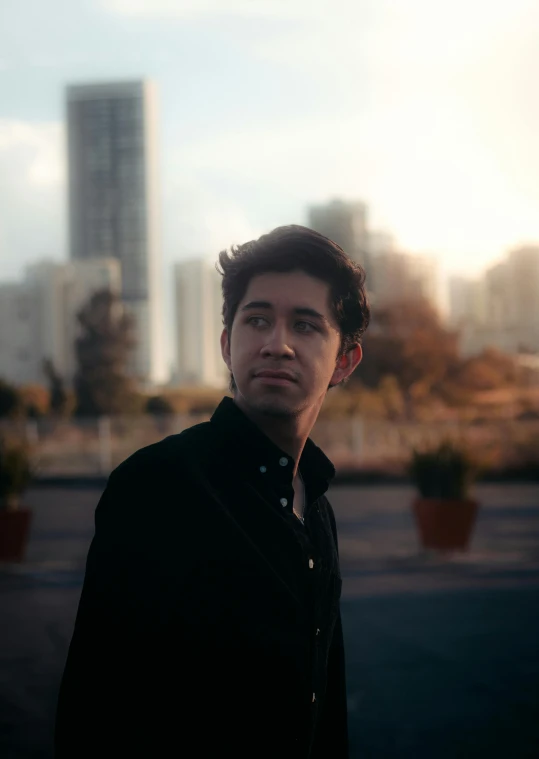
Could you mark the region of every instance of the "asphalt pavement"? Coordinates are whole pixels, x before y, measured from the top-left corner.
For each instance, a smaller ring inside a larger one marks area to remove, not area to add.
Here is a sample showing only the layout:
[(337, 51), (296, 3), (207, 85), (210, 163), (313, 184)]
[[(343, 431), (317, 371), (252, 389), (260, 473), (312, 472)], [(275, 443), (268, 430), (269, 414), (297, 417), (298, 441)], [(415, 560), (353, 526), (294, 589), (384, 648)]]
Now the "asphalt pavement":
[[(482, 504), (470, 552), (450, 559), (420, 551), (410, 509), (413, 491), (405, 486), (335, 487), (329, 494), (337, 516), (343, 585), (342, 611), (346, 650), (351, 759), (386, 757), (408, 759), (522, 759), (539, 757), (539, 485), (479, 485), (476, 496)], [(24, 563), (0, 567), (0, 600), (3, 623), (0, 627), (0, 758), (5, 759), (50, 759), (56, 699), (79, 599), (87, 552), (93, 533), (93, 514), (100, 492), (97, 488), (48, 488), (31, 489), (25, 499), (34, 511), (31, 539)]]

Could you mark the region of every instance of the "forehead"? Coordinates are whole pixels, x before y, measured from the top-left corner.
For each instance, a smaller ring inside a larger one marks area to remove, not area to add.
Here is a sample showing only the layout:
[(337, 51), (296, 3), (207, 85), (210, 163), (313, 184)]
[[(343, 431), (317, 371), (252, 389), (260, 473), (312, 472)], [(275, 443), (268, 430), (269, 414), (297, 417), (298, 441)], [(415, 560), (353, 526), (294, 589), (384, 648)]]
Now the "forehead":
[(250, 281), (240, 305), (252, 300), (267, 300), (276, 308), (292, 308), (300, 306), (315, 308), (329, 318), (331, 317), (330, 288), (327, 283), (300, 270), (287, 272), (270, 272), (254, 276)]

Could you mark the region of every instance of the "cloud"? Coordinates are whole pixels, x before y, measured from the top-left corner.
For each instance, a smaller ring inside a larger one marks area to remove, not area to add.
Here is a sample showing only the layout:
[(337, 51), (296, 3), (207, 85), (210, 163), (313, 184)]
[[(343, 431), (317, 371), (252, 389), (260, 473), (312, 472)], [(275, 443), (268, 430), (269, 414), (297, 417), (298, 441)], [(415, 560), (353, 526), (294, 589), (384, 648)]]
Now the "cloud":
[(34, 123), (11, 120), (0, 120), (0, 277), (19, 276), (23, 265), (43, 256), (59, 258), (65, 253), (65, 191), (64, 129), (60, 123)]
[[(0, 160), (9, 173), (10, 181), (17, 183), (26, 183), (30, 186), (49, 186), (54, 187), (62, 184), (65, 179), (65, 164), (63, 153), (64, 130), (62, 124), (57, 122), (36, 124), (28, 122), (0, 119)], [(1, 173), (6, 177), (6, 170)]]

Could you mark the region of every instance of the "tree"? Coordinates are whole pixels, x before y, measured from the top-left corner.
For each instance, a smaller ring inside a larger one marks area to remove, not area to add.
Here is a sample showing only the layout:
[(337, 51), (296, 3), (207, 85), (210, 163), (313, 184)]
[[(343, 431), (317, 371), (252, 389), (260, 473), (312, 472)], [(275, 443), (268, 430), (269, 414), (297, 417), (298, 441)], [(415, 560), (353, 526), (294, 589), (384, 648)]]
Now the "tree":
[(76, 403), (75, 415), (80, 416), (90, 416), (111, 415), (130, 412), (137, 396), (134, 383), (127, 373), (128, 362), (136, 345), (134, 333), (135, 322), (133, 315), (126, 311), (123, 304), (117, 295), (108, 290), (100, 290), (95, 293), (77, 315), (83, 333), (76, 339), (75, 349), (78, 366), (74, 380)]
[(450, 381), (468, 390), (474, 391), (495, 390), (514, 385), (518, 383), (518, 368), (515, 360), (511, 357), (494, 348), (486, 348), (481, 354), (465, 359), (450, 375)]
[(12, 418), (18, 415), (22, 410), (22, 403), (21, 398), (15, 386), (9, 383), (4, 380), (0, 379), (0, 418)]
[(39, 384), (27, 384), (19, 387), (18, 392), (28, 417), (32, 419), (37, 419), (45, 416), (49, 413), (50, 407), (50, 393), (45, 387)]
[(459, 362), (457, 334), (444, 328), (436, 311), (427, 300), (401, 301), (373, 309), (371, 325), (363, 340), (364, 359), (354, 374), (354, 379), (372, 388), (379, 387), (384, 377), (392, 376), (401, 392), (407, 415), (411, 417), (413, 402), (425, 398), (439, 390), (447, 374)]
[(56, 370), (51, 359), (43, 359), (43, 371), (49, 382), (50, 402), (50, 410), (52, 414), (61, 416), (66, 413), (68, 405), (68, 395), (64, 384), (64, 380)]

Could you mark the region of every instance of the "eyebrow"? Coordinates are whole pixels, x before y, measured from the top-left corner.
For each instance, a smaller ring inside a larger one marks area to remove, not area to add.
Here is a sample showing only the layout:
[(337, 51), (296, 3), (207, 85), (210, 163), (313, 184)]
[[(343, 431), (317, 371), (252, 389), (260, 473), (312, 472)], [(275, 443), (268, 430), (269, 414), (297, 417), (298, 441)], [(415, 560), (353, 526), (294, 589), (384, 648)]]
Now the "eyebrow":
[[(293, 313), (297, 315), (308, 316), (319, 320), (326, 323), (330, 322), (325, 316), (314, 309), (307, 307), (298, 307), (293, 307)], [(251, 301), (241, 308), (241, 312), (256, 309), (264, 309), (273, 310), (274, 308), (270, 302), (266, 301)]]

